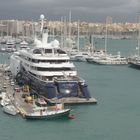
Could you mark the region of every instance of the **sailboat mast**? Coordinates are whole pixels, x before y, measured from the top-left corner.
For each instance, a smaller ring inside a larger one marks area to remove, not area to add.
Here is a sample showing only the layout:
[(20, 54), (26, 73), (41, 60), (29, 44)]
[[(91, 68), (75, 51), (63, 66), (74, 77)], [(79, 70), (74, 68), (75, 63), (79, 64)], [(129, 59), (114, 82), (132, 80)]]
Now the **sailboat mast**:
[(61, 22), (60, 20), (61, 24), (60, 26), (61, 28), (61, 32), (60, 30), (61, 34), (61, 47), (64, 47), (63, 40), (64, 42), (63, 37), (64, 37), (63, 30), (63, 23), (64, 25), (63, 21), (63, 17), (61, 17)]
[(0, 23), (1, 32), (0, 37), (2, 38), (3, 37), (2, 34), (3, 30), (2, 21), (2, 19)]
[(40, 15), (41, 25), (41, 27), (40, 32), (43, 33), (44, 20), (45, 16), (44, 18), (44, 15)]
[(7, 21), (7, 37), (8, 39), (9, 31), (9, 21)]
[(64, 19), (64, 36), (63, 40), (64, 38), (63, 42), (63, 46), (66, 47), (66, 43), (67, 31), (67, 25), (66, 24), (67, 20), (65, 16)]
[(106, 20), (106, 24), (105, 35), (105, 53), (107, 53), (107, 22)]
[(77, 31), (78, 29), (77, 38), (77, 47), (78, 53), (80, 49), (79, 48), (79, 21), (78, 19), (77, 26)]
[(91, 52), (93, 53), (95, 49), (94, 46), (94, 38), (92, 34), (91, 37)]
[(35, 38), (35, 24), (33, 20), (32, 21), (32, 25), (31, 23), (32, 27), (32, 38)]
[(69, 40), (71, 37), (71, 9), (69, 12)]
[(137, 14), (139, 14), (139, 18), (138, 29), (139, 27), (138, 36), (138, 56), (140, 56), (140, 12)]

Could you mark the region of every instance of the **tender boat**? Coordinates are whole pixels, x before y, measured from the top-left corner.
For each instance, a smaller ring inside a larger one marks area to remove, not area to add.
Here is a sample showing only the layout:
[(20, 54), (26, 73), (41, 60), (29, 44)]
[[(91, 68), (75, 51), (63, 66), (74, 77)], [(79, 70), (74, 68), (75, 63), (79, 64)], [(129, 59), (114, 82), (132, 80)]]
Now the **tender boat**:
[(63, 104), (57, 104), (54, 106), (42, 106), (42, 104), (41, 102), (40, 106), (33, 105), (33, 108), (31, 113), (26, 113), (25, 116), (26, 119), (51, 119), (62, 118), (60, 119), (64, 118), (68, 118), (70, 113), (70, 109), (65, 109), (63, 108)]
[(62, 118), (66, 118), (67, 117), (68, 118), (70, 113), (70, 109), (58, 110), (50, 111), (46, 111), (48, 110), (41, 108), (43, 109), (39, 108), (40, 109), (36, 108), (32, 113), (29, 113), (25, 114), (25, 118), (28, 119), (51, 119)]

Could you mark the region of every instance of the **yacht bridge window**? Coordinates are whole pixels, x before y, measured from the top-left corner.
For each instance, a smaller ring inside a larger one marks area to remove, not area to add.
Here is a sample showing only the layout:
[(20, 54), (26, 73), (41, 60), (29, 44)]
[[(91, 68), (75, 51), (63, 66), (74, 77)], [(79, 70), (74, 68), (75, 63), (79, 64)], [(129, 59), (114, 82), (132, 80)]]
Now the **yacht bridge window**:
[(60, 54), (66, 54), (66, 52), (60, 49), (57, 49), (57, 53)]
[(37, 67), (36, 70), (41, 71), (71, 71), (71, 68), (45, 68)]
[(39, 71), (72, 71), (74, 69), (70, 68), (47, 68), (35, 67), (31, 66), (32, 69)]
[(28, 60), (35, 63), (40, 63), (38, 62), (47, 63), (55, 63), (55, 64), (68, 62), (68, 60), (45, 60), (33, 59), (29, 58)]
[(32, 53), (37, 54), (41, 54), (41, 50), (40, 49), (36, 49), (32, 51), (34, 52)]
[(45, 53), (52, 53), (52, 49), (45, 49)]

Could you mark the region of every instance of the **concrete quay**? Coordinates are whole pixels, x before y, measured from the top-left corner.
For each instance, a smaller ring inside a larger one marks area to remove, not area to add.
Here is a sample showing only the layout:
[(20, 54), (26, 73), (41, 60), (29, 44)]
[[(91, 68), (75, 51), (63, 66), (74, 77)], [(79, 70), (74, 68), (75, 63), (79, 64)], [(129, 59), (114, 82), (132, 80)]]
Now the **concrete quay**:
[[(13, 77), (9, 77), (4, 71), (5, 66), (1, 68), (3, 68), (4, 69), (0, 69), (0, 83), (2, 92), (5, 92), (7, 97), (9, 98), (11, 102), (16, 108), (23, 117), (25, 117), (23, 116), (27, 113), (31, 113), (32, 112), (33, 104), (31, 103), (26, 103), (24, 98), (22, 98), (22, 96), (24, 93), (22, 90), (15, 90), (15, 87), (19, 87), (16, 85), (11, 85), (11, 81), (13, 81), (15, 80), (11, 78)], [(28, 94), (30, 93), (25, 93), (27, 94)]]

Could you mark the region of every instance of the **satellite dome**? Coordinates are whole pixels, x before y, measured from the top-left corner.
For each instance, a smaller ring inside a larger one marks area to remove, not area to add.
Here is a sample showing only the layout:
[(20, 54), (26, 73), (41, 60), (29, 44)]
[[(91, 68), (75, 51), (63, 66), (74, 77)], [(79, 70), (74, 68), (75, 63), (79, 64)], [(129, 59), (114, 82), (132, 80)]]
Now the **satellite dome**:
[(40, 16), (40, 19), (44, 19), (45, 17), (42, 13)]

